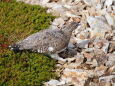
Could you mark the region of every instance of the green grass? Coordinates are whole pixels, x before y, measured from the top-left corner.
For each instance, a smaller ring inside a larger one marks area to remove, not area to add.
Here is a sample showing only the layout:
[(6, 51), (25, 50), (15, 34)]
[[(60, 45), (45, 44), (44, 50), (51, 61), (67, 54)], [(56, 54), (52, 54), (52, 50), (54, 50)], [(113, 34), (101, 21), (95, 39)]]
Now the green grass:
[(23, 52), (14, 53), (14, 52), (9, 50), (8, 47), (9, 45), (14, 43), (25, 38), (31, 34), (39, 31), (43, 29), (48, 28), (50, 23), (55, 17), (50, 14), (47, 14), (46, 11), (47, 8), (44, 8), (37, 5), (31, 5), (25, 4), (21, 2), (16, 2), (13, 0), (13, 1), (8, 3), (6, 2), (1, 2), (0, 0), (0, 86), (42, 86), (44, 82), (51, 79), (52, 78), (56, 78), (56, 74), (52, 71), (55, 69), (55, 61), (47, 57), (40, 54), (35, 53)]

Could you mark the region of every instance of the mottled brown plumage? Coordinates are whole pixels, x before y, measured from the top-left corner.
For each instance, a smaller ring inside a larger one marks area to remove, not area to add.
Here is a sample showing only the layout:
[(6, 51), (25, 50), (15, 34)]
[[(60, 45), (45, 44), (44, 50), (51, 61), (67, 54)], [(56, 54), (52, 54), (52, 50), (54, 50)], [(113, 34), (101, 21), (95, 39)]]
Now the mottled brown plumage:
[(37, 51), (38, 53), (53, 54), (58, 53), (67, 47), (71, 36), (73, 30), (76, 29), (79, 24), (75, 22), (71, 22), (73, 23), (67, 25), (63, 28), (61, 30), (59, 29), (46, 29), (39, 32), (35, 33), (31, 35), (25, 39), (15, 44), (10, 46), (11, 50), (26, 50)]

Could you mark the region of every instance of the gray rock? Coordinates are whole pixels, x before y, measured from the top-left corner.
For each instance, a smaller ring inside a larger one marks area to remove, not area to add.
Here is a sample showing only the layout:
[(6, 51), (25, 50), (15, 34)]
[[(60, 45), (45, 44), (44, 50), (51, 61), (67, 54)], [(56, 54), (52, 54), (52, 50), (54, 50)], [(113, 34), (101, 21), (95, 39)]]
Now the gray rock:
[(88, 43), (91, 41), (87, 40), (81, 40), (83, 41), (77, 43), (80, 43), (76, 45), (80, 48), (87, 48), (88, 47)]
[(53, 22), (52, 24), (56, 26), (62, 27), (65, 22), (61, 17), (60, 18), (56, 18)]

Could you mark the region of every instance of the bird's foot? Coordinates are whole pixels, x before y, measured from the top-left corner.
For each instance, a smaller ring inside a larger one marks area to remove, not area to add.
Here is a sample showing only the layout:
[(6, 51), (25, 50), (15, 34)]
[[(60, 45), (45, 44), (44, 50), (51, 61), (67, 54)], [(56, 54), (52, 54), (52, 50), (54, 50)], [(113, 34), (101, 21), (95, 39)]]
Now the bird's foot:
[(60, 57), (59, 56), (58, 54), (53, 54), (52, 53), (51, 58), (58, 60), (58, 62), (62, 62), (63, 63), (67, 62), (67, 60)]

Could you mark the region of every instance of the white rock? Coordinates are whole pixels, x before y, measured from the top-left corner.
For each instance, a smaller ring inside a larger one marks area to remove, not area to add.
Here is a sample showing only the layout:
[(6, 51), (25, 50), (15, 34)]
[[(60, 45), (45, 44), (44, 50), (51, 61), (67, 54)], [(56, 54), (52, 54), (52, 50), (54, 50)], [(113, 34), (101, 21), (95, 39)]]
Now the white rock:
[(52, 3), (49, 3), (50, 0), (40, 0), (40, 4), (43, 6), (46, 6)]
[(107, 61), (106, 64), (106, 66), (110, 67), (114, 65), (115, 65), (115, 61)]
[(82, 0), (88, 5), (94, 5), (94, 6), (99, 3), (99, 0)]
[(97, 12), (99, 10), (101, 10), (102, 6), (101, 4), (97, 4), (96, 7)]
[(101, 28), (99, 27), (104, 28), (105, 28), (103, 25), (107, 26), (106, 30), (108, 27), (108, 26), (105, 18), (101, 16), (95, 16), (97, 17), (90, 16), (86, 18), (88, 19), (87, 20), (91, 27), (94, 28)]
[(105, 17), (109, 25), (111, 25), (115, 26), (115, 22), (113, 17), (108, 13), (106, 13)]
[(87, 5), (91, 5), (91, 0), (83, 0)]
[(52, 25), (48, 28), (53, 29), (59, 29), (56, 25)]
[(85, 73), (86, 71), (89, 77), (93, 77), (95, 73), (95, 71), (93, 70), (85, 70)]
[(61, 17), (60, 18), (56, 18), (53, 22), (52, 24), (56, 26), (58, 26), (62, 27), (62, 26), (65, 22)]
[(70, 58), (67, 58), (68, 62), (70, 63), (75, 60), (77, 59), (74, 57)]
[(74, 0), (75, 3), (78, 3), (82, 0)]
[(71, 13), (72, 12), (66, 11), (65, 15), (68, 17), (80, 17), (76, 15)]
[(70, 8), (74, 7), (67, 4), (65, 4), (64, 7), (68, 9), (72, 9)]
[(62, 81), (62, 80), (56, 85), (60, 86), (65, 84), (65, 81)]
[(110, 7), (108, 6), (112, 5), (113, 0), (106, 0), (105, 2), (105, 6)]
[(56, 85), (60, 82), (57, 80), (51, 80), (49, 81), (43, 84), (45, 84), (45, 86), (58, 86)]
[(115, 10), (115, 6), (112, 6), (113, 10)]
[(108, 60), (111, 61), (115, 61), (115, 54), (111, 54), (107, 55), (109, 56)]
[(44, 4), (49, 2), (51, 0), (42, 0), (42, 4), (43, 2)]
[(86, 39), (87, 40), (81, 40), (76, 42), (78, 42), (77, 46), (80, 48), (87, 48), (88, 46), (88, 44), (90, 41)]
[(77, 68), (77, 66), (81, 65), (83, 63), (84, 59), (83, 55), (76, 55), (72, 58), (69, 58), (67, 59), (68, 63), (68, 65), (65, 65), (65, 68), (74, 68), (72, 69)]
[(60, 6), (56, 3), (45, 3), (45, 4), (41, 2), (41, 5), (47, 7), (51, 9), (52, 8), (56, 6)]
[(95, 69), (95, 73), (93, 73), (97, 76), (103, 76), (101, 75), (105, 74), (105, 72), (107, 69), (107, 67), (102, 66), (100, 67), (96, 67)]
[(104, 17), (100, 16), (96, 17), (89, 16), (88, 18), (87, 16), (87, 20), (89, 24), (92, 29), (91, 35), (92, 37), (95, 36), (100, 36), (104, 37), (106, 31), (111, 30), (111, 28), (107, 23)]
[(115, 86), (115, 82), (111, 82), (112, 84), (112, 86)]
[(76, 64), (79, 65), (82, 63), (83, 63), (84, 59), (84, 56), (83, 55), (78, 53), (78, 54), (74, 56), (76, 59)]
[(62, 3), (67, 3), (68, 0), (61, 0)]
[(68, 47), (70, 48), (74, 48), (75, 47), (73, 43), (69, 42)]
[(106, 8), (103, 9), (95, 11), (99, 14), (97, 15), (100, 15), (101, 16), (106, 14), (107, 10)]
[(87, 61), (86, 64), (90, 64), (92, 68), (93, 67), (97, 67), (98, 65), (97, 61), (95, 60), (97, 59), (94, 59), (90, 62)]
[(95, 49), (93, 48), (87, 48), (83, 51), (87, 52), (91, 52)]
[(110, 81), (111, 81), (111, 79), (115, 78), (115, 75), (111, 75), (109, 76), (104, 76), (99, 78), (99, 81), (107, 81), (105, 82)]
[(63, 74), (61, 78), (63, 80), (67, 83), (75, 84), (73, 85), (75, 86), (84, 86), (85, 82), (88, 78), (88, 76), (87, 72), (86, 72), (81, 69), (71, 69), (65, 68), (63, 72)]
[(108, 52), (109, 44), (109, 42), (103, 44), (105, 45), (103, 46), (102, 49), (106, 54)]
[(63, 9), (63, 6), (60, 4), (54, 4), (52, 7), (52, 9), (59, 10)]
[[(98, 24), (97, 21), (101, 22), (100, 23), (100, 25), (104, 23), (106, 22), (104, 21), (106, 21), (104, 17), (100, 16), (92, 17), (94, 16), (91, 16), (87, 17), (87, 20), (91, 27), (94, 28), (96, 26), (97, 27), (101, 27), (97, 25), (96, 24)], [(96, 25), (90, 25), (93, 24), (94, 24)], [(94, 23), (94, 22), (95, 22), (96, 23)]]
[[(60, 16), (65, 15), (66, 10), (65, 9), (62, 5), (58, 4), (53, 4), (52, 8), (52, 12), (50, 12), (57, 16)], [(49, 7), (48, 5), (47, 7)]]

